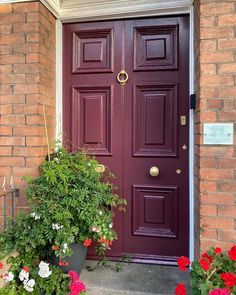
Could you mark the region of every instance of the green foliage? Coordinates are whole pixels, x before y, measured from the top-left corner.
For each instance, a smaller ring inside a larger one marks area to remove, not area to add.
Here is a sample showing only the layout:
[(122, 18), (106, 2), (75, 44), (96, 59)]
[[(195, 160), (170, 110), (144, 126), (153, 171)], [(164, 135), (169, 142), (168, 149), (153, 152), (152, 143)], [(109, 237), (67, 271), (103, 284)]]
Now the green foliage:
[[(75, 242), (93, 241), (98, 245), (96, 249), (101, 259), (105, 259), (105, 252), (109, 249), (113, 240), (118, 238), (113, 226), (114, 208), (125, 211), (126, 200), (120, 198), (115, 192), (116, 188), (113, 183), (114, 175), (109, 172), (102, 174), (97, 172), (98, 164), (96, 159), (88, 156), (85, 152), (80, 152), (72, 154), (63, 148), (61, 148), (52, 155), (50, 161), (45, 161), (40, 167), (41, 174), (38, 178), (26, 177), (27, 184), (26, 193), (30, 209), (30, 213), (21, 213), (15, 218), (14, 223), (9, 222), (5, 231), (0, 234), (0, 259), (4, 257), (9, 253), (16, 250), (20, 255), (13, 261), (12, 270), (17, 269), (23, 265), (29, 265), (31, 268), (36, 256), (40, 260), (47, 260), (53, 254), (62, 258), (72, 255), (71, 244)], [(34, 294), (40, 294), (41, 289), (45, 290), (47, 294), (67, 294), (56, 289), (59, 283), (63, 285), (63, 275), (58, 268), (54, 267), (54, 271), (50, 279), (37, 282), (37, 287)], [(17, 286), (17, 281), (9, 285), (7, 294), (12, 294)], [(18, 289), (16, 294), (24, 294), (25, 290)]]

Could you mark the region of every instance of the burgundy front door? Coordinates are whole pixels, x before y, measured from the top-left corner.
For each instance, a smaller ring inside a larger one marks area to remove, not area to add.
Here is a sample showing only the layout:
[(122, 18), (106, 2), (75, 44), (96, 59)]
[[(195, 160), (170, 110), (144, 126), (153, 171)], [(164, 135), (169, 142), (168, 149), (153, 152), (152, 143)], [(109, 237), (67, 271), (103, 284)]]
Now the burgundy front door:
[[(74, 151), (86, 145), (99, 161), (109, 167), (117, 176), (118, 193), (128, 201), (127, 214), (117, 216), (115, 224), (119, 237), (112, 250), (113, 257), (129, 254), (137, 261), (159, 262), (157, 261), (172, 263), (179, 255), (188, 255), (189, 243), (189, 180), (188, 147), (189, 143), (188, 124), (189, 105), (188, 96), (188, 16), (145, 19), (72, 24), (64, 24), (64, 132)], [(122, 79), (129, 78), (125, 85), (121, 85), (116, 76), (122, 69), (128, 73), (118, 76)]]

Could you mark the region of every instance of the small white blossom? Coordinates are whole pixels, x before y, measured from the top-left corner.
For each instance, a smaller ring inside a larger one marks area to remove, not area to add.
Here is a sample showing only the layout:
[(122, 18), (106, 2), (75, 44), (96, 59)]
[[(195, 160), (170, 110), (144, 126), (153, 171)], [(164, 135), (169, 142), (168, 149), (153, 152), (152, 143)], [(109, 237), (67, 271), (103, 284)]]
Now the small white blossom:
[(27, 283), (28, 286), (32, 288), (35, 286), (35, 280), (34, 279), (30, 279)]
[(10, 282), (14, 279), (14, 275), (11, 271), (9, 272), (8, 273), (4, 275), (4, 278), (5, 282)]
[(51, 275), (52, 271), (49, 270), (49, 264), (42, 261), (41, 261), (39, 265), (39, 269), (38, 274), (40, 277), (45, 278), (49, 277)]
[(31, 218), (32, 216), (35, 220), (39, 220), (40, 219), (40, 215), (39, 215), (34, 212), (32, 212), (31, 214)]
[(28, 286), (29, 285), (24, 285), (24, 289), (28, 292), (30, 292), (30, 293), (34, 291), (34, 289), (33, 288)]
[(66, 243), (63, 244), (63, 248), (62, 252), (65, 253), (66, 253), (66, 251), (68, 248), (68, 244)]
[(29, 277), (29, 273), (22, 269), (20, 273), (19, 274), (19, 279), (22, 281), (27, 280), (28, 282)]
[(110, 223), (109, 226), (110, 230), (113, 226), (113, 223)]
[(98, 233), (102, 230), (101, 229), (100, 227), (93, 226), (92, 228), (91, 226), (91, 231), (94, 232)]
[(64, 227), (62, 226), (64, 225), (61, 225), (57, 223), (53, 223), (52, 225), (52, 229), (58, 230)]
[(100, 209), (99, 214), (100, 215), (104, 214), (103, 213)]

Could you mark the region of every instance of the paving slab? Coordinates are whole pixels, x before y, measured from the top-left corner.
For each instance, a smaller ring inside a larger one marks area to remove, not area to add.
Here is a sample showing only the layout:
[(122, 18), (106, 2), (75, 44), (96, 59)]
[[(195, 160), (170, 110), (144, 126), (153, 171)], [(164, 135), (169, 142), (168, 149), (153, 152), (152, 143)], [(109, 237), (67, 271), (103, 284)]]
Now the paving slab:
[[(81, 279), (86, 285), (88, 289), (88, 295), (119, 295), (123, 294), (132, 295), (173, 295), (176, 285), (180, 282), (184, 282), (188, 287), (189, 283), (189, 272), (182, 272), (175, 266), (154, 265), (148, 264), (137, 264), (133, 263), (127, 264), (126, 263), (122, 264), (122, 269), (119, 273), (109, 268), (100, 267), (91, 272), (86, 270), (86, 266), (93, 267), (96, 262), (92, 261), (86, 261), (80, 277)], [(110, 264), (114, 267), (114, 262)]]

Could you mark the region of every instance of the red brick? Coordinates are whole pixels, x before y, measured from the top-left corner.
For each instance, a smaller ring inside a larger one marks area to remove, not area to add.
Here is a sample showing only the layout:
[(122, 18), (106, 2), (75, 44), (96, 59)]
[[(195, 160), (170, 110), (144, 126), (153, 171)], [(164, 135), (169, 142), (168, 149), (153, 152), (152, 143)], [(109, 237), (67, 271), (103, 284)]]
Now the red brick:
[(234, 11), (234, 3), (217, 3), (214, 1), (213, 1), (209, 4), (200, 5), (200, 12), (202, 16), (209, 16), (207, 15), (214, 16), (229, 13), (233, 13)]
[(223, 26), (228, 26), (232, 27), (235, 26), (236, 20), (236, 14), (229, 14), (227, 15), (222, 15), (218, 17), (218, 26), (225, 27)]
[(39, 23), (23, 23), (19, 24), (13, 24), (13, 32), (16, 33), (22, 33), (35, 32), (39, 32)]
[(40, 40), (40, 34), (38, 33), (27, 33), (26, 36), (26, 41), (29, 42), (39, 42)]
[(10, 156), (12, 157), (0, 157), (0, 166), (10, 166), (12, 167), (23, 166), (25, 165), (25, 161), (24, 157), (14, 157)]
[(213, 193), (203, 194), (201, 197), (202, 203), (207, 204), (228, 204), (233, 205), (234, 203), (234, 194), (232, 193), (223, 193), (217, 192), (219, 193)]
[(235, 192), (236, 190), (236, 183), (234, 182), (225, 182), (227, 181), (223, 182), (223, 180), (220, 184), (219, 182), (218, 188), (219, 186), (218, 190), (221, 192)]
[(39, 65), (37, 64), (15, 64), (17, 65), (13, 65), (13, 73), (38, 73), (39, 71)]
[[(5, 34), (10, 34), (12, 31), (12, 24), (1, 24), (0, 27), (0, 34), (4, 35)], [(1, 41), (1, 36), (0, 39)]]
[(201, 232), (201, 238), (204, 239), (217, 239), (217, 230), (215, 229), (208, 229), (204, 228)]
[(26, 62), (29, 63), (35, 63), (39, 62), (39, 54), (37, 53), (30, 53), (26, 55)]
[(233, 111), (228, 111), (220, 112), (219, 117), (219, 121), (228, 122), (234, 122), (236, 118), (236, 109), (235, 111), (231, 110)]
[(25, 144), (25, 137), (0, 137), (0, 146), (24, 146)]
[(42, 163), (45, 159), (45, 157), (29, 157), (31, 158), (26, 158), (26, 167), (35, 167), (41, 165)]
[(14, 83), (12, 84), (24, 83), (25, 81), (25, 75), (23, 74), (0, 74), (0, 79), (1, 83), (5, 84)]
[(34, 136), (38, 136), (45, 135), (45, 130), (43, 126), (27, 125), (23, 126), (13, 126), (13, 134), (15, 135), (26, 136), (30, 135)]
[(13, 170), (13, 174), (16, 176), (32, 176), (34, 177), (39, 175), (39, 171), (38, 167), (23, 167), (19, 168), (17, 167), (15, 168), (14, 166)]
[(5, 73), (12, 73), (12, 65), (0, 65), (0, 73), (4, 74)]
[(25, 101), (25, 96), (23, 95), (2, 95), (4, 96), (0, 96), (0, 103), (3, 104), (3, 103), (6, 104), (13, 104), (24, 103)]
[(9, 176), (13, 173), (11, 173), (11, 168), (9, 167), (0, 167), (0, 176), (6, 176), (4, 177)]
[(224, 39), (220, 39), (216, 42), (218, 42), (218, 49), (232, 49), (236, 48), (236, 38), (232, 39), (234, 38), (222, 38)]
[(4, 115), (0, 117), (0, 124), (11, 125), (21, 125), (25, 124), (25, 117), (24, 115), (18, 116), (20, 115)]
[(225, 168), (232, 169), (230, 168), (235, 169), (236, 167), (236, 158), (220, 158), (218, 164), (220, 169), (221, 168)]
[[(2, 86), (0, 83), (0, 95), (6, 95), (10, 94), (8, 95), (12, 94), (12, 90), (13, 92), (12, 86), (7, 84), (7, 85), (2, 84)], [(3, 99), (5, 98), (2, 96), (0, 96), (1, 101)]]
[[(0, 147), (0, 155), (3, 156), (11, 156), (12, 154), (12, 147)], [(3, 168), (0, 168), (0, 172), (1, 170)]]
[(236, 71), (236, 64), (230, 63), (226, 64), (219, 64), (218, 67), (218, 73), (223, 74), (234, 74)]
[(212, 169), (202, 168), (200, 171), (200, 176), (202, 180), (223, 180), (225, 179), (230, 180), (234, 178), (234, 171), (233, 173), (232, 169)]
[(218, 168), (218, 162), (219, 160), (215, 158), (203, 158), (203, 156), (200, 160), (200, 167), (203, 168)]
[(27, 116), (26, 118), (26, 121), (28, 125), (32, 125), (35, 124), (33, 125), (37, 124), (44, 125), (44, 120), (43, 115), (39, 116), (40, 115), (35, 115), (31, 116)]
[(37, 93), (38, 91), (38, 85), (36, 84), (17, 84), (16, 86), (15, 84), (14, 90), (14, 94), (24, 94)]
[(221, 63), (230, 62), (234, 62), (234, 52), (232, 51), (224, 51), (206, 52), (205, 51), (201, 53), (200, 59), (201, 63)]
[(6, 24), (13, 23), (22, 23), (26, 21), (26, 15), (23, 13), (19, 13), (17, 14), (1, 15), (0, 22), (1, 24), (8, 23)]
[(202, 76), (200, 80), (201, 85), (204, 86), (212, 86), (225, 85), (223, 86), (230, 85), (234, 85), (234, 77), (232, 74), (231, 76), (227, 75), (227, 76), (212, 75), (210, 76)]
[(36, 105), (25, 105), (19, 104), (21, 105), (15, 105), (13, 109), (13, 112), (16, 114), (38, 114), (40, 110), (40, 109), (39, 105), (35, 104)]
[(211, 27), (216, 26), (216, 18), (215, 16), (212, 16), (208, 17), (201, 17), (200, 20), (200, 27)]
[(15, 54), (13, 55), (6, 55), (0, 56), (0, 63), (5, 64), (21, 64), (25, 63), (25, 56), (21, 54)]
[(219, 206), (218, 209), (218, 216), (233, 217), (235, 217), (236, 215), (236, 206)]
[(216, 65), (214, 64), (202, 64), (201, 67), (201, 74), (204, 75), (212, 75), (216, 74)]
[(47, 142), (46, 143), (46, 138), (45, 136), (41, 137), (29, 137), (29, 135), (26, 139), (26, 145), (29, 146), (46, 146)]
[(0, 36), (0, 44), (3, 45), (10, 45), (21, 44), (25, 42), (25, 35), (23, 34), (12, 34), (8, 35), (4, 35)]
[(216, 192), (217, 188), (217, 186), (215, 182), (203, 181), (205, 182), (200, 182), (200, 186), (199, 188), (201, 192)]
[(41, 82), (39, 81), (43, 79), (40, 79), (40, 74), (38, 73), (35, 74), (31, 73), (30, 74), (26, 74), (26, 82), (30, 84), (33, 83), (33, 84)]
[(217, 206), (215, 205), (201, 205), (200, 214), (203, 216), (216, 216), (217, 214)]
[(13, 46), (6, 45), (0, 45), (0, 55), (8, 54), (12, 54), (12, 50), (13, 52), (12, 47)]
[(201, 224), (201, 225), (203, 228), (207, 228), (218, 229), (216, 228), (223, 229), (234, 229), (234, 219), (232, 218), (214, 217), (202, 217)]
[(0, 126), (0, 134), (1, 136), (6, 135), (12, 135), (12, 126)]
[(218, 230), (218, 240), (223, 241), (229, 241), (235, 243), (236, 237), (236, 231), (234, 230)]
[(229, 146), (228, 147), (214, 146), (215, 147), (209, 146), (202, 146), (200, 152), (200, 156), (218, 157), (232, 157), (233, 155), (233, 148)]
[(12, 111), (12, 105), (0, 105), (0, 113), (1, 115), (12, 114), (13, 109)]
[(5, 14), (11, 13), (12, 11), (12, 5), (10, 4), (1, 4), (0, 7), (0, 15)]
[(205, 111), (200, 113), (200, 118), (201, 122), (216, 122), (217, 118), (216, 116), (216, 112), (214, 111)]
[(201, 252), (205, 252), (206, 251), (211, 247), (219, 247), (224, 251), (228, 251), (233, 245), (233, 243), (231, 242), (226, 242), (214, 240), (202, 240), (201, 243)]
[(14, 147), (13, 150), (13, 155), (18, 156), (35, 157), (42, 157), (46, 155), (46, 148), (42, 147)]
[(27, 2), (23, 3), (19, 3), (13, 4), (13, 12), (34, 12), (39, 10), (39, 3), (37, 2)]
[(38, 52), (39, 50), (39, 44), (31, 44), (25, 43), (27, 44), (23, 44), (15, 45), (13, 48), (14, 53), (25, 53)]
[(223, 100), (221, 99), (208, 99), (207, 102), (207, 108), (210, 109), (221, 110), (223, 107)]
[(33, 22), (39, 22), (40, 18), (40, 16), (39, 12), (31, 12), (27, 13), (27, 22), (30, 22), (28, 23)]

